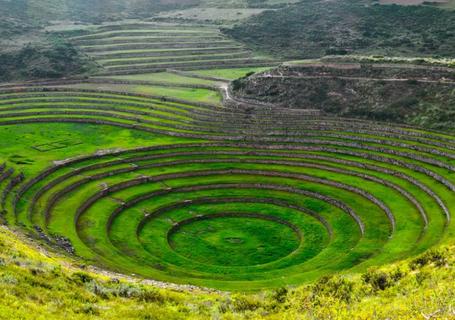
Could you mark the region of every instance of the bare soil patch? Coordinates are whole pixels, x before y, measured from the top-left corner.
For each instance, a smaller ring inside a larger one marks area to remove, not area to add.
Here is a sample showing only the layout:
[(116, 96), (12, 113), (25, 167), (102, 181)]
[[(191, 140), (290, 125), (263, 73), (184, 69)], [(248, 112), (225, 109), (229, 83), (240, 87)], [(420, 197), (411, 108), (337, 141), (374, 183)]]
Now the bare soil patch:
[(436, 3), (441, 4), (445, 4), (448, 2), (445, 0), (429, 0), (431, 1), (425, 0), (380, 0), (380, 3), (383, 4), (390, 4), (409, 5), (420, 5), (424, 3), (425, 2)]

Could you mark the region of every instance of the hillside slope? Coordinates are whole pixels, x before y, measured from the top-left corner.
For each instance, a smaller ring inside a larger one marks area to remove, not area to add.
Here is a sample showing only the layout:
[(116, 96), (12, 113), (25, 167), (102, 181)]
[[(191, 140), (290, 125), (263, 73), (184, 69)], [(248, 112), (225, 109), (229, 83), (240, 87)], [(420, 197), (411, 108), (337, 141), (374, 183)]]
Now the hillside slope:
[(274, 54), (281, 57), (292, 58), (307, 58), (320, 57), (327, 54), (364, 53), (395, 55), (432, 55), (451, 56), (455, 48), (455, 11), (448, 11), (434, 7), (418, 6), (402, 6), (394, 5), (386, 6), (369, 4), (362, 0), (348, 1), (335, 1), (305, 0), (294, 5), (275, 11), (267, 11), (253, 17), (231, 29), (224, 29), (226, 33), (256, 49)]
[(435, 129), (450, 129), (454, 128), (455, 100), (455, 72), (451, 69), (426, 67), (413, 65), (400, 65), (344, 63), (308, 63), (280, 67), (271, 71), (268, 71), (234, 82), (234, 93), (243, 98), (274, 104), (283, 107), (302, 109), (317, 109), (332, 115), (405, 123), (429, 127)]
[(132, 0), (128, 1), (122, 0), (99, 0), (95, 1), (81, 0), (73, 1), (65, 0), (61, 1), (55, 0), (17, 0), (13, 1), (5, 0), (0, 0), (0, 16), (19, 19), (22, 21), (30, 21), (36, 23), (45, 23), (51, 21), (70, 19), (74, 21), (84, 21), (99, 22), (119, 19), (120, 17), (137, 16), (150, 16), (154, 13), (165, 10), (183, 8), (196, 5), (200, 1), (194, 0), (153, 0), (149, 1), (145, 0)]

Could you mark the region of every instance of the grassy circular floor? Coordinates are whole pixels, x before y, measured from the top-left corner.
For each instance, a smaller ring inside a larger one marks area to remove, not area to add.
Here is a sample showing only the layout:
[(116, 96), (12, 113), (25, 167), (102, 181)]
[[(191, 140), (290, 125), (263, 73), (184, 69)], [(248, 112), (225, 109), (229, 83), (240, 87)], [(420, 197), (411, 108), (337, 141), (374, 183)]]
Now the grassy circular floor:
[[(167, 237), (171, 248), (177, 253), (190, 259), (207, 264), (227, 266), (241, 266), (262, 264), (276, 260), (289, 254), (299, 247), (301, 237), (297, 227), (271, 216), (222, 213), (217, 215), (207, 216), (199, 216), (181, 221), (169, 230)], [(146, 241), (153, 241), (153, 239), (142, 240), (146, 246)]]

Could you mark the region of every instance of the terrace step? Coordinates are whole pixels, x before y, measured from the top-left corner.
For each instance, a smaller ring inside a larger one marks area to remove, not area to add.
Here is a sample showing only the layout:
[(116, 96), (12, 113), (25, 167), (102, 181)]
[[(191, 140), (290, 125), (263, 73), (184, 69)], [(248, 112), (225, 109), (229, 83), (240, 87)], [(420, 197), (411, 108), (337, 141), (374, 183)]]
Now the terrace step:
[(236, 46), (232, 47), (208, 48), (192, 48), (184, 49), (162, 50), (134, 50), (123, 52), (122, 51), (109, 53), (94, 53), (92, 54), (94, 58), (99, 60), (114, 59), (126, 58), (145, 57), (163, 57), (185, 56), (192, 55), (196, 56), (200, 54), (205, 54), (218, 53), (218, 54), (247, 52), (243, 47)]
[(107, 67), (107, 70), (98, 74), (98, 75), (103, 76), (124, 75), (146, 73), (161, 72), (165, 72), (169, 68), (176, 69), (184, 71), (201, 70), (207, 70), (221, 68), (225, 69), (232, 68), (260, 67), (275, 66), (279, 63), (271, 61), (259, 61), (247, 60), (242, 62), (225, 60), (216, 63), (212, 63), (208, 64), (203, 61), (199, 64), (189, 64), (185, 65), (184, 63), (178, 65), (176, 64), (166, 64), (158, 65), (154, 67), (144, 67), (137, 69), (127, 67), (110, 71), (112, 69)]
[(232, 41), (226, 40), (221, 41), (203, 42), (181, 42), (173, 43), (169, 42), (159, 43), (150, 43), (144, 42), (132, 44), (99, 45), (93, 46), (80, 46), (80, 49), (88, 53), (103, 52), (110, 52), (131, 50), (154, 49), (173, 49), (196, 48), (203, 48), (210, 49), (230, 47), (235, 48), (244, 48), (244, 46)]
[(198, 56), (192, 55), (187, 56), (169, 57), (145, 58), (126, 59), (108, 60), (98, 60), (99, 63), (106, 67), (113, 66), (135, 64), (145, 64), (150, 63), (169, 62), (192, 61), (196, 59), (200, 61), (202, 60), (221, 59), (249, 58), (252, 58), (251, 52), (247, 51), (241, 51), (237, 53), (227, 54), (196, 55)]

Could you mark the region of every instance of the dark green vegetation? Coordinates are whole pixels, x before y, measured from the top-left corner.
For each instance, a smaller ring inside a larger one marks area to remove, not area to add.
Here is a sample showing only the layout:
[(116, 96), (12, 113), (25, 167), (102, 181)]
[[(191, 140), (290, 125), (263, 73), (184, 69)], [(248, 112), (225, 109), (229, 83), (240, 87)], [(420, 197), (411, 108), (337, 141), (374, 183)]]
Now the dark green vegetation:
[(231, 29), (224, 29), (225, 33), (243, 42), (253, 48), (273, 54), (278, 57), (293, 58), (308, 58), (319, 57), (329, 54), (368, 53), (394, 55), (431, 56), (452, 56), (455, 49), (455, 12), (428, 6), (373, 5), (369, 2), (360, 0), (348, 1), (335, 1), (305, 0), (294, 5), (275, 11), (267, 11), (251, 18)]
[(94, 1), (86, 0), (79, 0), (75, 1), (67, 0), (0, 0), (0, 16), (18, 20), (22, 22), (39, 23), (47, 23), (50, 21), (60, 20), (81, 21), (95, 23), (118, 20), (123, 18), (140, 17), (148, 17), (155, 12), (188, 7), (196, 5), (199, 2), (195, 0), (132, 0), (128, 1), (118, 0), (98, 0)]
[(57, 78), (65, 76), (80, 75), (96, 68), (87, 58), (80, 53), (70, 44), (57, 38), (52, 38), (45, 42), (25, 46), (15, 50), (0, 52), (0, 82), (22, 79)]
[(453, 130), (455, 126), (455, 69), (450, 68), (421, 66), (408, 64), (390, 64), (318, 62), (302, 62), (268, 71), (235, 81), (232, 86), (235, 93), (241, 97), (291, 108), (318, 109), (325, 113), (340, 116), (361, 118), (384, 121), (390, 121), (417, 125), (435, 129)]

